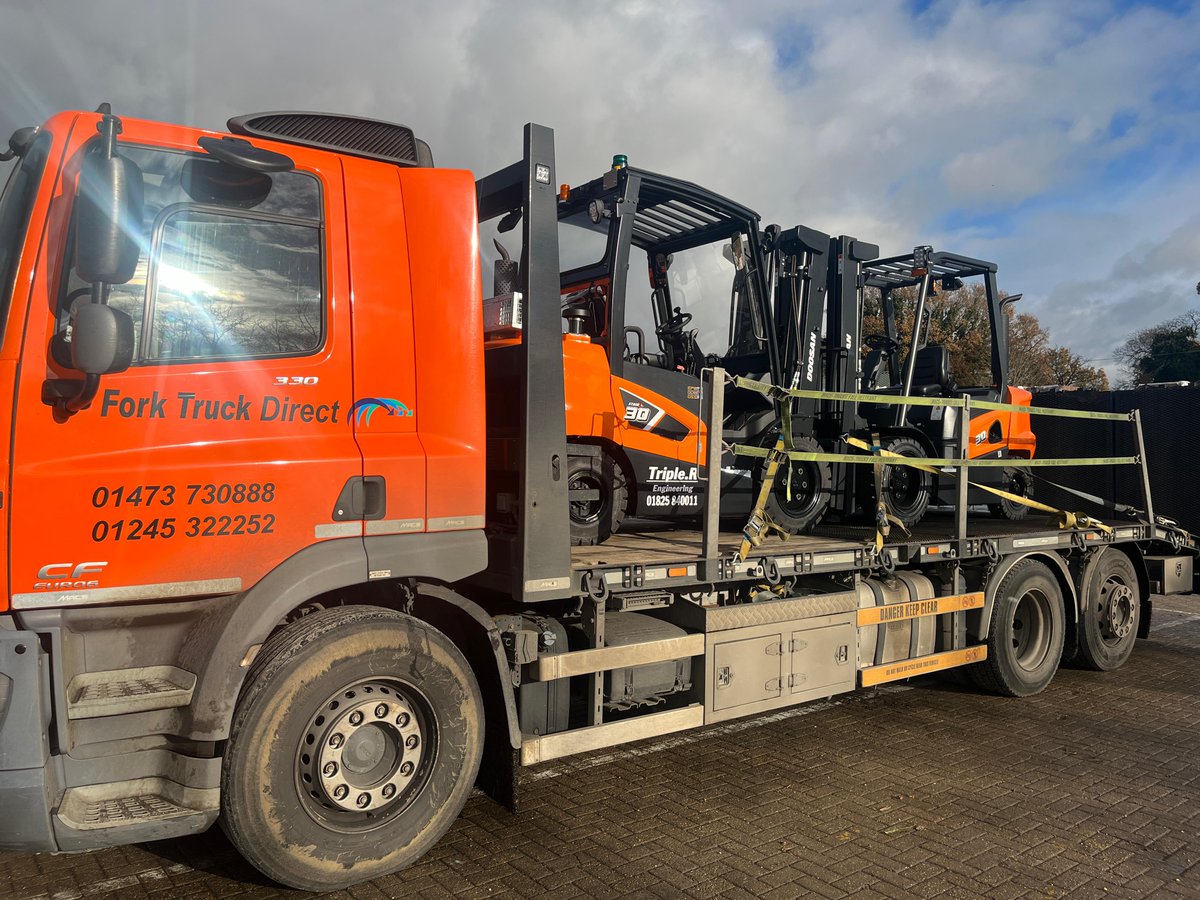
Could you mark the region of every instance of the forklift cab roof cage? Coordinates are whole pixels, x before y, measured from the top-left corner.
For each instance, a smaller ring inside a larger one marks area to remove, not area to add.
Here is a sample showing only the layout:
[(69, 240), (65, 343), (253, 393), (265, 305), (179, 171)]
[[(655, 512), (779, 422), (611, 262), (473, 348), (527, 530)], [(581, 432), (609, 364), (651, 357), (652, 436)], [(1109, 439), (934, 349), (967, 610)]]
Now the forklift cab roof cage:
[(569, 198), (559, 205), (560, 219), (587, 208), (592, 201), (617, 196), (621, 201), (636, 200), (637, 208), (633, 223), (632, 243), (640, 247), (654, 247), (657, 251), (668, 252), (721, 239), (751, 223), (757, 224), (760, 216), (755, 211), (690, 182), (626, 165), (571, 190)]
[[(895, 288), (919, 285), (925, 275), (917, 265), (916, 253), (911, 253), (864, 264), (863, 271), (866, 286), (890, 290)], [(932, 279), (936, 281), (946, 278), (956, 278), (960, 279), (997, 273), (997, 264), (947, 252), (928, 252), (926, 259), (926, 268)]]
[[(1008, 368), (1007, 321), (1003, 311), (1005, 300), (999, 294), (996, 275), (998, 266), (994, 263), (943, 251), (935, 251), (930, 247), (916, 247), (913, 252), (864, 264), (862, 271), (864, 286), (879, 288), (886, 336), (894, 342), (898, 339), (895, 315), (895, 306), (891, 293), (894, 289), (915, 286), (918, 290), (911, 343), (905, 360), (902, 374), (895, 369), (896, 358), (894, 352), (887, 362), (893, 380), (899, 377), (902, 396), (911, 396), (918, 352), (927, 345), (922, 331), (928, 299), (936, 293), (933, 289), (936, 282), (945, 291), (960, 289), (964, 278), (983, 276), (990, 329), (992, 389), (1001, 400), (1008, 385)], [(906, 408), (900, 406), (898, 416), (903, 417)]]
[(638, 208), (633, 227), (633, 243), (642, 247), (652, 246), (664, 253), (721, 239), (744, 227), (749, 222), (758, 222), (759, 216), (753, 210), (689, 182), (639, 169), (627, 169), (639, 178)]

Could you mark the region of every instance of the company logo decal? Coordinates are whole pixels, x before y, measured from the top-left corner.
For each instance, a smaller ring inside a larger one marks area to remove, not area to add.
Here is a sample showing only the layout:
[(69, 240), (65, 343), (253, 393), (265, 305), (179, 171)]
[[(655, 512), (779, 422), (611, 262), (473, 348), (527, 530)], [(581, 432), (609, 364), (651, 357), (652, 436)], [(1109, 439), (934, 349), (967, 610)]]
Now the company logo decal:
[(663, 409), (621, 387), (620, 391), (625, 407), (623, 418), (628, 425), (653, 434), (670, 438), (675, 441), (682, 441), (689, 433), (686, 425), (668, 414)]
[(99, 577), (108, 564), (107, 560), (77, 563), (54, 563), (45, 565), (40, 568), (37, 575), (39, 580), (34, 584), (34, 590), (60, 590), (66, 588), (99, 588)]
[(402, 402), (392, 398), (364, 398), (355, 402), (351, 407), (349, 419), (359, 425), (369, 426), (372, 417), (377, 410), (384, 410), (387, 416), (413, 416), (413, 411)]

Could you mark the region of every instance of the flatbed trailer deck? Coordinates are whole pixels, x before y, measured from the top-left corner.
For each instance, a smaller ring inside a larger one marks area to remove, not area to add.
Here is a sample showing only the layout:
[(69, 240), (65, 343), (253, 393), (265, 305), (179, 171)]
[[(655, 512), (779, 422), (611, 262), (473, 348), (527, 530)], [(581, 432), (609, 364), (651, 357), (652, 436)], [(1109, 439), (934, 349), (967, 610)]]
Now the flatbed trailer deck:
[[(867, 525), (822, 525), (809, 534), (768, 538), (743, 561), (736, 559), (743, 534), (726, 522), (719, 535), (717, 557), (704, 556), (704, 532), (700, 529), (681, 529), (658, 523), (645, 523), (615, 535), (602, 545), (571, 548), (571, 571), (582, 594), (602, 576), (611, 594), (651, 586), (678, 589), (720, 581), (759, 580), (772, 563), (784, 574), (835, 573), (873, 570), (874, 530)], [(1059, 528), (1050, 522), (992, 520), (985, 514), (970, 519), (968, 540), (958, 540), (953, 512), (934, 511), (902, 538), (889, 537), (883, 546), (894, 565), (959, 560), (985, 559), (1031, 549), (1065, 550), (1131, 542), (1159, 541), (1181, 550), (1196, 550), (1196, 538), (1175, 529), (1137, 521), (1113, 525), (1111, 535), (1091, 527)], [(705, 571), (717, 571), (718, 579), (702, 577)]]

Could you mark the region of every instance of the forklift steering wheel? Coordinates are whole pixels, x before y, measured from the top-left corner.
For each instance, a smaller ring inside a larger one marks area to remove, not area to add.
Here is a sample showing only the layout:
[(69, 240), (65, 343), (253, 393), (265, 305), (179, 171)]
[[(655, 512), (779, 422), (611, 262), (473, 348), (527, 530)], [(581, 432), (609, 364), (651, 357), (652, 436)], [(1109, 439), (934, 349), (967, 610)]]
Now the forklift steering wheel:
[(680, 308), (676, 307), (674, 314), (661, 325), (657, 327), (655, 332), (659, 337), (677, 336), (682, 334), (687, 324), (689, 324), (693, 317), (691, 313), (681, 311)]
[(864, 337), (863, 342), (866, 346), (873, 350), (879, 350), (894, 354), (899, 348), (899, 343), (895, 340), (883, 334), (871, 334)]

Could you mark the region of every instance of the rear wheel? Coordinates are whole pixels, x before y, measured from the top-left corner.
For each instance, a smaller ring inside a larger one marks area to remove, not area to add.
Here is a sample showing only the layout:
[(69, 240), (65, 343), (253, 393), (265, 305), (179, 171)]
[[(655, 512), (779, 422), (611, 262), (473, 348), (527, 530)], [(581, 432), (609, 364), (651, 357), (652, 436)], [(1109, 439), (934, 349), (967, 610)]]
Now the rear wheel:
[(235, 712), (222, 772), (222, 824), (235, 846), (260, 871), (284, 885), (312, 891), (328, 891), (385, 874), (414, 862), (429, 849), (453, 823), (471, 791), (482, 755), (483, 709), (480, 693), (467, 661), (445, 635), (402, 613), (371, 607), (346, 607), (310, 614), (272, 637), (259, 653)]
[[(927, 511), (932, 496), (932, 477), (930, 473), (907, 465), (885, 465), (881, 479), (883, 498), (891, 514), (904, 523), (905, 527), (911, 527), (920, 521)], [(885, 443), (885, 449), (901, 456), (922, 458), (927, 455), (924, 448), (913, 438), (900, 437)]]
[(1065, 631), (1065, 616), (1062, 593), (1058, 581), (1046, 564), (1034, 559), (1027, 559), (1018, 563), (1002, 578), (995, 592), (987, 644), (987, 659), (970, 667), (969, 671), (976, 684), (987, 690), (1007, 696), (1029, 696), (1044, 690), (1056, 673), (1062, 654)]
[(600, 544), (619, 529), (624, 518), (627, 499), (626, 481), (622, 471), (609, 454), (602, 450), (595, 456), (571, 456), (568, 461), (568, 502), (571, 545), (593, 545)]
[[(1032, 478), (1028, 472), (1017, 468), (1004, 468), (1004, 483), (999, 485), (1000, 489), (1017, 496), (1032, 499), (1034, 492)], [(1030, 507), (1013, 500), (1005, 498), (997, 498), (998, 502), (988, 504), (987, 508), (993, 517), (1016, 521), (1023, 519), (1029, 514)]]
[(1123, 553), (1111, 549), (1104, 552), (1096, 562), (1086, 584), (1079, 633), (1077, 661), (1096, 671), (1110, 671), (1123, 665), (1131, 654), (1136, 638), (1140, 609), (1139, 587), (1136, 572), (1129, 558)]
[[(765, 505), (765, 510), (774, 523), (792, 533), (797, 534), (810, 529), (821, 521), (828, 506), (832, 485), (831, 467), (827, 462), (795, 461), (789, 460), (779, 467)], [(801, 452), (821, 452), (821, 447), (812, 438), (801, 436), (794, 439), (794, 450)], [(760, 489), (765, 467), (760, 465), (756, 478), (755, 497)]]

